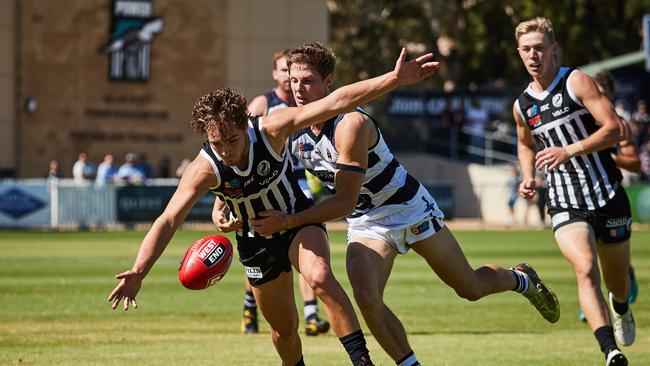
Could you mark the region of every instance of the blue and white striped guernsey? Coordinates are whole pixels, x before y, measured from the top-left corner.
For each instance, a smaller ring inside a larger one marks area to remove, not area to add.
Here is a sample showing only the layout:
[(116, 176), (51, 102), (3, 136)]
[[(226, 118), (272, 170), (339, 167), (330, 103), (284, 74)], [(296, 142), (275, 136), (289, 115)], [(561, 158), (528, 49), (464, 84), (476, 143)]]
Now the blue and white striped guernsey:
[[(247, 131), (250, 146), (249, 155), (249, 164), (246, 170), (242, 171), (235, 166), (227, 166), (206, 140), (200, 154), (210, 162), (217, 177), (217, 185), (209, 189), (227, 204), (234, 216), (242, 220), (243, 224), (242, 228), (236, 232), (238, 236), (247, 237), (262, 237), (252, 229), (249, 220), (256, 218), (258, 212), (266, 210), (277, 210), (290, 214), (306, 209), (314, 203), (304, 195), (295, 177), (286, 151), (280, 156), (275, 152), (262, 131), (258, 117), (251, 117)], [(285, 233), (283, 231), (273, 236)]]
[[(355, 210), (347, 218), (351, 224), (368, 220), (375, 220), (395, 213), (396, 205), (401, 205), (412, 199), (416, 194), (421, 186), (392, 155), (377, 127), (378, 141), (368, 150), (368, 165)], [(321, 180), (326, 188), (331, 192), (335, 192), (334, 177), (338, 155), (335, 147), (334, 134), (336, 128), (346, 114), (342, 114), (327, 121), (319, 135), (314, 135), (310, 128), (303, 129), (292, 136), (289, 142), (291, 154), (298, 158), (308, 171)], [(354, 110), (367, 116), (377, 125), (373, 118), (360, 107)]]
[[(538, 150), (555, 146), (566, 146), (586, 138), (600, 128), (593, 117), (576, 98), (568, 83), (569, 75), (575, 70), (562, 67), (551, 84), (544, 92), (535, 92), (530, 85), (518, 98), (515, 104), (515, 108), (530, 130), (537, 143)], [(548, 190), (548, 208), (569, 208), (591, 210), (605, 206), (614, 196), (622, 178), (621, 174), (608, 149), (575, 157), (547, 174)]]

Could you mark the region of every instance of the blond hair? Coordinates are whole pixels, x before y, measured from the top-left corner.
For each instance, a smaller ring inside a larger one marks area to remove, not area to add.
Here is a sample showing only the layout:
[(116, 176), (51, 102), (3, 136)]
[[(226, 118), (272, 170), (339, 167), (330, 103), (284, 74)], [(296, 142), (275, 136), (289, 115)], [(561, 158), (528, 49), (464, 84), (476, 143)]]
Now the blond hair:
[(545, 18), (541, 17), (537, 17), (537, 18), (519, 23), (519, 25), (515, 29), (515, 37), (517, 42), (521, 36), (529, 33), (538, 32), (544, 35), (551, 43), (555, 43), (555, 36), (553, 28), (551, 21)]

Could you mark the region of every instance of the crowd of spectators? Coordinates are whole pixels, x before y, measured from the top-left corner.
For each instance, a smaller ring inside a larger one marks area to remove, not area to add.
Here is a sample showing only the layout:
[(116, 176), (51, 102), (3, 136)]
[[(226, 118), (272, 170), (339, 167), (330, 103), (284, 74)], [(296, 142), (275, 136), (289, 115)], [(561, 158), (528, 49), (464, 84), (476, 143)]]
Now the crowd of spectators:
[[(83, 152), (78, 154), (77, 161), (73, 164), (71, 175), (75, 182), (87, 184), (88, 183), (93, 183), (98, 186), (117, 183), (138, 185), (143, 183), (146, 179), (155, 178), (170, 178), (175, 177), (179, 178), (189, 161), (188, 159), (184, 159), (176, 171), (176, 175), (172, 175), (171, 160), (167, 155), (162, 157), (156, 169), (155, 169), (148, 163), (146, 154), (127, 153), (122, 164), (116, 164), (115, 157), (111, 154), (106, 154), (100, 164), (97, 166), (90, 160), (87, 153)], [(61, 171), (59, 164), (57, 160), (51, 160), (49, 164), (48, 171), (46, 178), (51, 179), (66, 178), (66, 174)]]

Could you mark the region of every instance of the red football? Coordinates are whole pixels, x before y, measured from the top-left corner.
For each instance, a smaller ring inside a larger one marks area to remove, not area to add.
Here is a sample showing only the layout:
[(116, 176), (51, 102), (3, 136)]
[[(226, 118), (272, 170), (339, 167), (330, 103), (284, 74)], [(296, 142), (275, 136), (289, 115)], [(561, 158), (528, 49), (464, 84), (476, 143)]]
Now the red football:
[(217, 235), (202, 238), (193, 243), (187, 250), (181, 261), (178, 272), (179, 280), (183, 286), (189, 289), (196, 290), (204, 289), (216, 283), (225, 275), (229, 268), (233, 257), (233, 246), (227, 237)]

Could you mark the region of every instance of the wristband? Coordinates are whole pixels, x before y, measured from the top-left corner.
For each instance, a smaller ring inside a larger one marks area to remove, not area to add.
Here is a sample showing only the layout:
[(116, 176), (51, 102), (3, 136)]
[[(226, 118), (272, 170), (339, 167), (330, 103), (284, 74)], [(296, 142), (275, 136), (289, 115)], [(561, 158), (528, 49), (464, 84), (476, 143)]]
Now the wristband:
[(295, 215), (287, 215), (286, 217), (288, 229), (291, 229), (300, 226), (300, 221), (297, 215), (293, 214)]
[(581, 141), (579, 141), (575, 143), (564, 147), (571, 157), (579, 155), (585, 151), (584, 147)]

